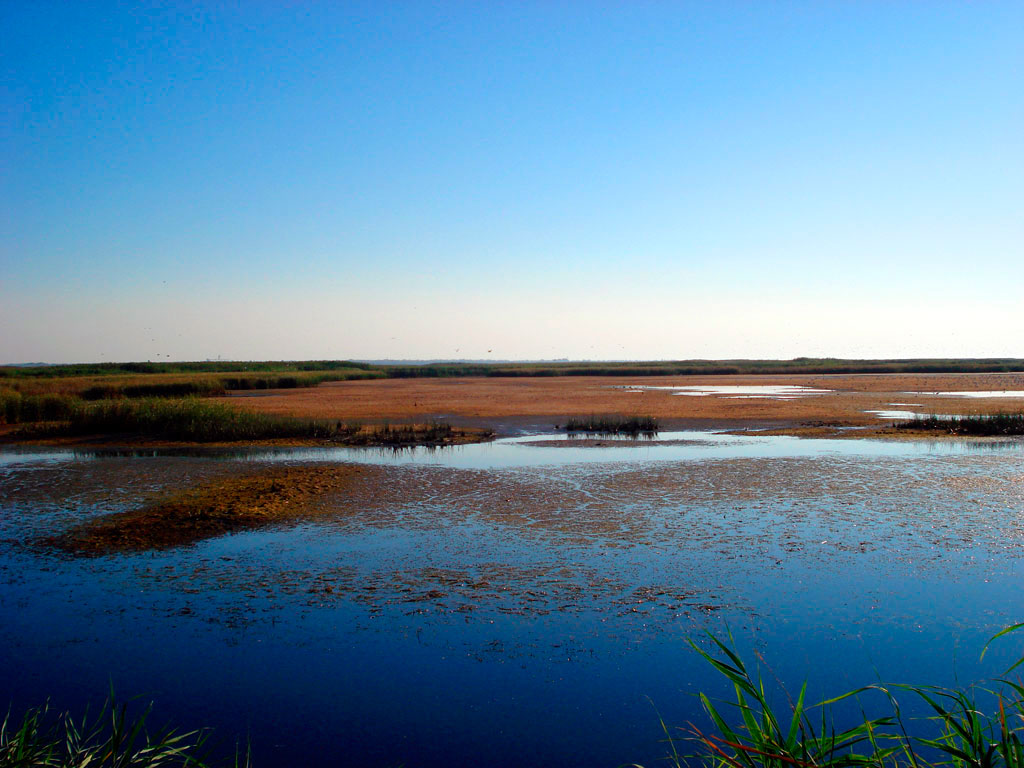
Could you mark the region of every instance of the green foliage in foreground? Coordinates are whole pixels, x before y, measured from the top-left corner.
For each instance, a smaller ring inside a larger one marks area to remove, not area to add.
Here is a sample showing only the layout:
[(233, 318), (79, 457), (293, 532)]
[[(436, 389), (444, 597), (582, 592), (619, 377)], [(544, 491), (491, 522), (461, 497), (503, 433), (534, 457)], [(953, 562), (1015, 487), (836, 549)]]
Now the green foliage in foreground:
[[(170, 729), (163, 729), (150, 733), (146, 723), (153, 705), (148, 706), (136, 718), (129, 717), (127, 705), (117, 704), (112, 694), (94, 717), (87, 713), (78, 721), (69, 713), (52, 713), (47, 706), (27, 711), (19, 723), (13, 722), (9, 712), (0, 725), (0, 768), (176, 768), (180, 767), (207, 768), (225, 763), (209, 763), (203, 755), (208, 735), (197, 731), (180, 733)], [(236, 759), (231, 764), (236, 768), (250, 765), (248, 756)]]
[(958, 416), (950, 418), (940, 418), (933, 416), (915, 418), (905, 422), (897, 422), (894, 426), (898, 429), (908, 430), (937, 431), (949, 434), (977, 436), (1003, 436), (1024, 435), (1024, 414), (1004, 414)]
[[(669, 763), (675, 766), (694, 765), (713, 768), (1024, 768), (1024, 685), (1006, 677), (1024, 662), (1024, 656), (988, 686), (975, 686), (965, 689), (948, 689), (932, 686), (870, 685), (809, 706), (806, 702), (806, 682), (794, 702), (786, 695), (787, 706), (775, 705), (759, 671), (752, 673), (731, 646), (712, 636), (712, 652), (705, 651), (691, 641), (692, 647), (732, 685), (736, 701), (713, 701), (703, 693), (699, 696), (712, 725), (705, 731), (692, 724), (678, 738), (665, 728), (670, 748)], [(832, 706), (848, 699), (858, 703), (861, 695), (870, 693), (883, 697), (892, 713), (871, 719), (861, 708), (862, 717), (846, 729), (837, 729)], [(917, 697), (931, 714), (922, 722), (908, 723), (903, 717), (896, 697), (898, 693)], [(698, 753), (683, 755), (676, 747), (682, 741), (697, 746)], [(992, 640), (1024, 627), (1019, 623), (998, 633)], [(985, 713), (982, 701), (989, 701), (990, 711)]]
[(591, 415), (586, 417), (569, 417), (564, 426), (565, 430), (570, 433), (625, 434), (629, 435), (654, 434), (660, 429), (657, 420), (650, 416)]

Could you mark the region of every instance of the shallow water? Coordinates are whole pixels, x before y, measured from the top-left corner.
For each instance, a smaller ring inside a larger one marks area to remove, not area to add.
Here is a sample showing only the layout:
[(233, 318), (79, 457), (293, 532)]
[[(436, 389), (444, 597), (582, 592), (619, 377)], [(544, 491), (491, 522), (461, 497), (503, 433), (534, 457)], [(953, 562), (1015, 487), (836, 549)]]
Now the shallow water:
[[(363, 765), (539, 764), (602, 765), (655, 761), (665, 753), (658, 717), (677, 725), (699, 717), (694, 691), (728, 692), (684, 644), (707, 630), (734, 633), (742, 649), (763, 651), (776, 675), (794, 689), (809, 675), (818, 697), (877, 680), (945, 683), (1003, 670), (1014, 648), (997, 645), (981, 666), (976, 658), (986, 638), (1024, 612), (1022, 545), (1024, 534), (1024, 451), (1021, 443), (818, 440), (679, 432), (640, 445), (603, 438), (579, 445), (560, 435), (529, 436), (440, 451), (385, 452), (359, 449), (206, 452), (201, 455), (8, 452), (0, 454), (0, 633), (0, 685), (17, 707), (45, 700), (77, 709), (109, 688), (155, 699), (157, 712), (181, 726), (212, 725), (228, 740), (251, 737), (257, 766), (355, 763)], [(302, 524), (226, 536), (176, 550), (73, 560), (31, 545), (39, 537), (179, 488), (267, 464), (341, 461), (379, 464), (377, 482), (328, 501), (319, 515)]]
[(613, 388), (624, 389), (631, 392), (656, 391), (668, 391), (675, 395), (686, 396), (707, 396), (714, 395), (723, 396), (727, 399), (795, 399), (800, 397), (830, 394), (835, 390), (821, 389), (798, 385), (689, 385), (671, 386), (619, 385)]
[(944, 455), (1003, 450), (1020, 451), (1021, 441), (980, 442), (940, 440), (901, 441), (889, 440), (807, 439), (789, 436), (738, 435), (703, 431), (664, 431), (647, 438), (605, 436), (582, 439), (577, 435), (558, 433), (503, 438), (490, 442), (447, 447), (379, 448), (349, 447), (209, 449), (112, 449), (0, 451), (0, 468), (41, 465), (71, 461), (87, 461), (103, 458), (150, 458), (173, 456), (269, 462), (317, 461), (389, 465), (436, 466), (463, 469), (505, 469), (563, 465), (618, 463), (638, 464), (736, 458), (786, 458), (836, 455), (870, 457), (911, 457), (936, 454)]
[(908, 392), (905, 394), (920, 395), (926, 395), (948, 397), (979, 398), (979, 399), (996, 398), (1024, 398), (1024, 390), (992, 390), (990, 391), (949, 391), (919, 392)]

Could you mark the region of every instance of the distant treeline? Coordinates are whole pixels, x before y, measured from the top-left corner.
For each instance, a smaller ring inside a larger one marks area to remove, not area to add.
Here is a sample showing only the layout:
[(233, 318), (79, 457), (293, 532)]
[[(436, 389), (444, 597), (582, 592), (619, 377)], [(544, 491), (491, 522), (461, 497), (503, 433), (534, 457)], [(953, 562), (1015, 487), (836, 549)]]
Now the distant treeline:
[(978, 359), (922, 359), (852, 360), (833, 358), (798, 358), (790, 360), (702, 360), (635, 362), (510, 363), (488, 364), (431, 364), (410, 366), (392, 365), (380, 367), (389, 378), (485, 376), (526, 377), (549, 376), (631, 376), (698, 375), (827, 374), (854, 373), (968, 373), (1024, 371), (1024, 359), (1004, 358)]
[(0, 366), (0, 377), (56, 377), (183, 373), (273, 373), (290, 372), (336, 371), (344, 369), (377, 370), (376, 366), (352, 361), (319, 360), (315, 361), (234, 361), (156, 362), (87, 363), (58, 365), (24, 366)]
[[(350, 361), (265, 361), (261, 362), (217, 361), (162, 363), (142, 362), (0, 367), (0, 380), (98, 376), (133, 376), (153, 374), (233, 374), (213, 377), (200, 384), (182, 383), (145, 385), (134, 382), (121, 393), (126, 396), (213, 394), (216, 388), (230, 389), (283, 388), (313, 386), (324, 381), (367, 378), (520, 377), (567, 376), (744, 375), (778, 374), (909, 373), (975, 373), (1024, 371), (1024, 359), (1009, 358), (961, 359), (870, 359), (804, 358), (788, 360), (700, 360), (633, 362), (453, 363), (414, 365), (375, 365)], [(86, 397), (108, 397), (111, 393), (97, 391)], [(176, 386), (183, 391), (171, 391)]]

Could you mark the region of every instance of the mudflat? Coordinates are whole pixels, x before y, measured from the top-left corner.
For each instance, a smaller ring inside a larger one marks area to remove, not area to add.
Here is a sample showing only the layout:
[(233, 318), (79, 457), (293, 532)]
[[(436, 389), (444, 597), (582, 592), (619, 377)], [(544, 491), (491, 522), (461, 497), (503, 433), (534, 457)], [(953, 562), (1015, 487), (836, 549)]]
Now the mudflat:
[[(551, 426), (564, 422), (567, 416), (590, 414), (638, 414), (654, 416), (666, 426), (718, 427), (765, 426), (807, 428), (880, 425), (886, 422), (870, 411), (904, 410), (928, 414), (985, 414), (1024, 411), (1024, 397), (971, 398), (933, 393), (968, 391), (1024, 391), (1024, 373), (970, 373), (966, 374), (842, 374), (816, 375), (589, 377), (580, 376), (390, 379), (332, 382), (310, 389), (270, 390), (250, 396), (239, 394), (226, 399), (232, 406), (265, 413), (349, 421), (421, 421), (444, 418), (453, 422), (503, 431), (514, 425)], [(745, 394), (732, 390), (699, 396), (681, 396), (672, 388), (701, 387), (804, 387), (827, 392), (779, 398)]]

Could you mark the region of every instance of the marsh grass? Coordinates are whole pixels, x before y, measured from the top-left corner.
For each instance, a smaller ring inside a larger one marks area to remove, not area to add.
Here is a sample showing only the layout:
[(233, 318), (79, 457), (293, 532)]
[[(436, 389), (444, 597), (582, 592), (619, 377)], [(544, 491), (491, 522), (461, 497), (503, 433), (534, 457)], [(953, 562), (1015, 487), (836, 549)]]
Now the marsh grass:
[[(675, 734), (662, 723), (669, 748), (668, 763), (677, 767), (699, 765), (708, 768), (941, 768), (1022, 768), (1024, 764), (1024, 685), (1007, 677), (1024, 662), (1024, 656), (991, 683), (954, 689), (931, 686), (893, 685), (868, 685), (809, 706), (806, 700), (808, 686), (805, 682), (794, 700), (787, 692), (767, 687), (759, 669), (751, 672), (733, 646), (711, 635), (712, 650), (706, 651), (691, 641), (692, 648), (721, 675), (733, 691), (734, 700), (713, 700), (704, 693), (698, 694), (710, 724), (704, 728), (691, 724)], [(896, 695), (910, 695), (930, 714), (912, 721), (904, 716)], [(860, 699), (869, 696), (884, 702), (889, 712), (869, 718)], [(839, 706), (854, 706), (861, 713), (844, 728), (837, 727)], [(1024, 628), (1019, 623), (998, 633), (986, 645), (981, 657), (995, 639)], [(683, 753), (683, 744), (695, 746), (697, 753)]]
[(37, 438), (68, 436), (139, 436), (148, 438), (199, 443), (277, 440), (313, 440), (335, 442), (347, 445), (384, 446), (441, 445), (459, 442), (474, 442), (491, 437), (493, 433), (487, 430), (462, 430), (443, 423), (389, 425), (377, 426), (326, 420), (316, 420), (264, 414), (233, 408), (223, 403), (191, 397), (181, 399), (159, 398), (118, 399), (89, 402), (77, 400), (61, 401), (52, 418), (23, 429), (22, 437)]
[(949, 434), (976, 436), (1003, 436), (1024, 435), (1024, 414), (1000, 413), (1002, 414), (957, 416), (940, 418), (935, 416), (919, 417), (908, 421), (895, 423), (894, 428), (902, 430), (937, 431)]
[(373, 378), (382, 378), (382, 373), (354, 369), (345, 371), (301, 373), (286, 375), (264, 374), (251, 374), (217, 377), (197, 377), (181, 380), (162, 382), (154, 382), (112, 383), (96, 384), (80, 391), (80, 398), (91, 401), (118, 398), (174, 397), (187, 397), (191, 396), (210, 397), (223, 396), (230, 390), (238, 391), (307, 388), (312, 388), (326, 382)]
[(227, 389), (222, 381), (213, 379), (196, 379), (187, 381), (134, 384), (104, 384), (91, 386), (81, 391), (80, 398), (90, 401), (123, 398), (168, 397), (183, 397), (196, 396), (211, 397), (224, 395)]
[(16, 424), (67, 419), (73, 412), (78, 402), (76, 398), (66, 395), (55, 394), (25, 395), (13, 389), (0, 389), (0, 424)]
[(754, 360), (750, 359), (655, 361), (547, 361), (516, 363), (506, 362), (439, 362), (420, 365), (359, 363), (351, 361), (217, 361), (160, 363), (148, 362), (98, 363), (44, 366), (0, 366), (0, 379), (9, 383), (33, 380), (82, 377), (145, 376), (164, 374), (225, 374), (238, 380), (259, 374), (284, 378), (304, 373), (333, 373), (336, 381), (348, 378), (397, 378), (487, 376), (511, 377), (558, 376), (628, 376), (889, 373), (1024, 372), (1024, 359), (1008, 358), (962, 359), (852, 359), (799, 357), (789, 360)]
[(0, 726), (0, 768), (173, 768), (188, 766), (192, 768), (211, 768), (215, 765), (249, 766), (249, 756), (236, 755), (233, 761), (209, 762), (207, 752), (209, 733), (200, 731), (180, 732), (166, 727), (151, 732), (148, 723), (152, 709), (152, 703), (133, 716), (128, 705), (117, 703), (112, 692), (103, 706), (93, 714), (88, 711), (79, 719), (67, 712), (55, 713), (47, 705), (29, 710), (16, 722), (8, 711)]
[(592, 433), (610, 435), (626, 434), (631, 436), (656, 434), (659, 429), (657, 420), (650, 416), (592, 415), (584, 417), (571, 417), (566, 420), (563, 428), (569, 433)]
[(84, 403), (75, 409), (64, 424), (52, 430), (57, 434), (82, 435), (107, 435), (130, 434), (156, 438), (194, 442), (224, 442), (271, 439), (329, 439), (356, 428), (322, 421), (296, 419), (237, 410), (224, 404), (189, 398), (177, 400), (160, 398), (143, 398), (99, 401), (95, 403)]
[[(346, 442), (352, 445), (388, 445), (395, 446), (425, 444), (441, 444), (467, 436), (465, 431), (457, 429), (446, 423), (432, 422), (427, 424), (409, 424), (393, 425), (386, 423), (380, 426), (368, 426), (351, 435)], [(490, 437), (494, 433), (486, 429), (479, 434), (484, 437)]]
[(886, 373), (1016, 372), (1024, 370), (1024, 360), (1012, 358), (965, 359), (852, 359), (800, 357), (788, 360), (757, 360), (745, 359), (723, 360), (637, 361), (560, 361), (521, 363), (490, 363), (480, 362), (458, 363), (430, 363), (422, 365), (380, 365), (389, 378), (483, 376), (512, 377), (557, 376), (653, 376), (676, 375), (728, 375)]

